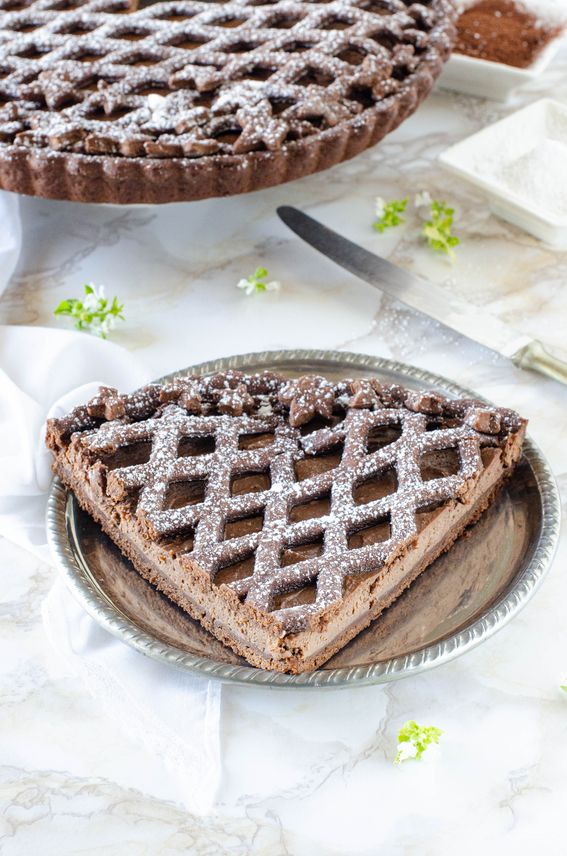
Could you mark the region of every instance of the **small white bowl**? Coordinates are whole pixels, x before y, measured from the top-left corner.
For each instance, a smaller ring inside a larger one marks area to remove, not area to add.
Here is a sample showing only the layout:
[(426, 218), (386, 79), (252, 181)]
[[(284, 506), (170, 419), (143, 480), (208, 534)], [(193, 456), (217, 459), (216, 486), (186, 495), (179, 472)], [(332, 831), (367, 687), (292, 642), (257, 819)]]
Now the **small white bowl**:
[(533, 63), (526, 68), (519, 68), (501, 63), (476, 58), (457, 53), (453, 53), (446, 64), (438, 82), (439, 87), (498, 101), (506, 101), (516, 89), (539, 77), (547, 68), (559, 50), (564, 34), (560, 34), (547, 45)]
[[(446, 168), (486, 192), (492, 212), (556, 248), (567, 249), (567, 208), (563, 211), (544, 204), (533, 191), (522, 186), (522, 181), (512, 182), (506, 174), (520, 158), (528, 157), (542, 145), (565, 145), (565, 164), (561, 163), (553, 177), (555, 187), (563, 188), (567, 199), (567, 105), (550, 99), (542, 99), (495, 123), (441, 153), (439, 160)], [(553, 163), (549, 161), (549, 169), (553, 170)]]

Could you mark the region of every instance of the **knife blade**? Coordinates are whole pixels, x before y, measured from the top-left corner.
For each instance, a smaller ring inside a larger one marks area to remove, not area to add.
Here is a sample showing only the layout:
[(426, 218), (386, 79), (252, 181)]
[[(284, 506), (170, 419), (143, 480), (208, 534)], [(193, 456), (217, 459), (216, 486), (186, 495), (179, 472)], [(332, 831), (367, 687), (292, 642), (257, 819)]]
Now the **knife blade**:
[(541, 342), (510, 327), (499, 319), (434, 283), (401, 268), (345, 238), (303, 212), (290, 206), (282, 206), (277, 209), (278, 216), (290, 229), (307, 243), (349, 272), (397, 300), (434, 319), (449, 329), (506, 357), (520, 367), (535, 370), (567, 385), (567, 363), (548, 352)]

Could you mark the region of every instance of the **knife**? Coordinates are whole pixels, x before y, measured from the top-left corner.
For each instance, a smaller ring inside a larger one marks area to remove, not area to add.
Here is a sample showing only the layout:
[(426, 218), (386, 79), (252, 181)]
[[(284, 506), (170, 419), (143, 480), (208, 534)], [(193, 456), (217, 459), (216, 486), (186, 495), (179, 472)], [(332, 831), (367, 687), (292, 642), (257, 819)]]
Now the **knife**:
[(278, 215), (287, 226), (306, 242), (346, 270), (385, 293), (439, 322), (451, 330), (506, 357), (519, 367), (536, 371), (567, 385), (567, 362), (561, 360), (549, 352), (540, 341), (516, 331), (494, 316), (452, 294), (434, 283), (401, 268), (345, 238), (298, 209), (288, 206), (282, 206), (277, 209)]

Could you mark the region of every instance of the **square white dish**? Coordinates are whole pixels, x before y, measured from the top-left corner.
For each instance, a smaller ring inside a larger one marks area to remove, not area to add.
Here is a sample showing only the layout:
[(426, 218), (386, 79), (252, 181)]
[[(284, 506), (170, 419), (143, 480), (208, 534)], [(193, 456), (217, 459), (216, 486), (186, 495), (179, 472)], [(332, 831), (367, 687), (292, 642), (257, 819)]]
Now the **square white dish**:
[(453, 53), (446, 64), (438, 81), (438, 87), (497, 101), (506, 101), (515, 90), (537, 78), (545, 71), (558, 52), (564, 37), (563, 34), (553, 39), (530, 66), (526, 68), (520, 68), (496, 62), (480, 59), (457, 53)]
[(465, 179), (486, 193), (492, 212), (547, 243), (562, 249), (567, 249), (567, 105), (550, 99), (542, 99), (484, 129), (441, 153), (439, 160), (447, 169)]

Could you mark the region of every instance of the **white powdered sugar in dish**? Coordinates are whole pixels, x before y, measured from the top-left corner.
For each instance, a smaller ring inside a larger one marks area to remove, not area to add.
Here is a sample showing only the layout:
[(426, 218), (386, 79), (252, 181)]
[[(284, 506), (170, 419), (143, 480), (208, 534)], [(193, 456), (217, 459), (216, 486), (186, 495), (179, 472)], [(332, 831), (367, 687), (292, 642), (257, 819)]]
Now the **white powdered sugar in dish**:
[(538, 146), (517, 159), (503, 165), (494, 177), (509, 190), (530, 200), (533, 205), (544, 210), (549, 215), (558, 215), (567, 216), (567, 143), (553, 139), (544, 139)]
[(547, 98), (536, 101), (453, 146), (440, 155), (440, 161), (452, 172), (461, 176), (485, 192), (488, 196), (493, 213), (524, 229), (546, 243), (567, 250), (567, 104)]
[(524, 122), (516, 128), (515, 142), (503, 144), (508, 137), (500, 139), (500, 146), (496, 140), (486, 162), (488, 176), (499, 186), (528, 203), (530, 208), (537, 209), (547, 217), (565, 219), (567, 215), (567, 114), (563, 109), (548, 109), (540, 119), (539, 130), (535, 125), (535, 120), (526, 113)]

